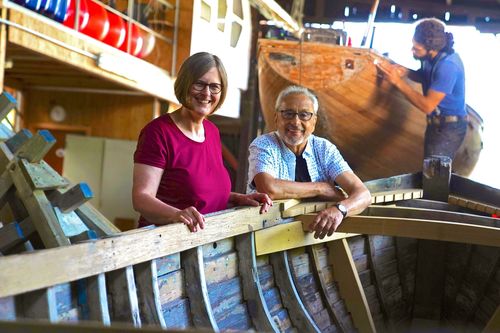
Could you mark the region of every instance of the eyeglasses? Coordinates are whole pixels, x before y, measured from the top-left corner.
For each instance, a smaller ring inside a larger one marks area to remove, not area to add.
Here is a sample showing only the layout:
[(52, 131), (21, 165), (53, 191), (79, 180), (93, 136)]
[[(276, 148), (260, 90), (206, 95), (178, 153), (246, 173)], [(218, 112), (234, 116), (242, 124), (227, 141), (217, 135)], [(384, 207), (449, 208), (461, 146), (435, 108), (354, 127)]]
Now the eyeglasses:
[(281, 115), (283, 119), (287, 120), (291, 120), (295, 118), (297, 116), (302, 121), (309, 121), (315, 113), (304, 111), (296, 112), (292, 110), (280, 110)]
[(215, 94), (221, 93), (222, 85), (218, 83), (208, 83), (201, 81), (197, 81), (192, 84), (193, 89), (197, 91), (201, 91), (205, 90), (208, 85), (210, 93)]

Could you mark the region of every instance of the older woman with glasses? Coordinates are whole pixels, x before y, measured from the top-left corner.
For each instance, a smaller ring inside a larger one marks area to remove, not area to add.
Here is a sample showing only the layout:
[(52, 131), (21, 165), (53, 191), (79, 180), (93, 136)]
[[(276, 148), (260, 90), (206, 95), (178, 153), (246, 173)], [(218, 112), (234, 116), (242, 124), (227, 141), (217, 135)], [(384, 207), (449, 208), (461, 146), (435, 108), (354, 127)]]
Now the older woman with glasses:
[(330, 237), (346, 216), (361, 213), (371, 202), (371, 197), (369, 191), (361, 181), (353, 172), (336, 147), (326, 139), (318, 137), (312, 134), (316, 125), (319, 106), (318, 100), (314, 94), (306, 88), (298, 86), (291, 86), (284, 89), (277, 98), (275, 109), (275, 120), (277, 131), (263, 135), (254, 140), (250, 146), (248, 180), (247, 192), (258, 191), (266, 193), (273, 199), (306, 198), (316, 197), (325, 200), (333, 201), (335, 205), (322, 211), (318, 214), (310, 228), (316, 238)]
[(256, 206), (262, 204), (261, 213), (266, 212), (272, 203), (271, 199), (265, 194), (255, 193), (248, 195), (231, 192), (231, 185), (229, 175), (223, 164), (219, 131), (213, 123), (206, 119), (222, 105), (227, 91), (227, 76), (223, 64), (217, 56), (203, 52), (192, 55), (182, 64), (174, 86), (176, 96), (182, 106), (174, 112), (158, 117), (145, 126), (140, 134), (134, 157), (133, 189), (132, 194), (134, 209), (141, 214), (139, 222), (140, 227), (151, 224), (160, 225), (179, 222), (185, 224), (193, 233), (204, 228), (205, 220), (203, 214), (219, 211), (231, 206), (247, 205)]

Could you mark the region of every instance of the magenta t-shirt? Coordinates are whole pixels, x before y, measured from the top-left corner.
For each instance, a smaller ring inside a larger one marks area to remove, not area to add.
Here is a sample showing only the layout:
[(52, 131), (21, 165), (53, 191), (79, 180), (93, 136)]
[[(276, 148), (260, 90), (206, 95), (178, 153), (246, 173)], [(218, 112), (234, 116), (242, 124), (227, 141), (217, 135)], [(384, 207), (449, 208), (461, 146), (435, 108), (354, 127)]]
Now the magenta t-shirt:
[[(156, 197), (163, 202), (179, 209), (184, 209), (190, 206), (194, 206), (203, 214), (209, 213), (226, 209), (231, 189), (231, 184), (228, 172), (223, 164), (220, 136), (218, 129), (213, 123), (207, 120), (203, 121), (205, 133), (205, 141), (200, 143), (192, 140), (183, 134), (168, 114), (154, 119), (142, 129), (134, 156), (134, 162), (148, 165), (164, 169)], [(139, 226), (151, 224), (141, 216), (139, 220)]]

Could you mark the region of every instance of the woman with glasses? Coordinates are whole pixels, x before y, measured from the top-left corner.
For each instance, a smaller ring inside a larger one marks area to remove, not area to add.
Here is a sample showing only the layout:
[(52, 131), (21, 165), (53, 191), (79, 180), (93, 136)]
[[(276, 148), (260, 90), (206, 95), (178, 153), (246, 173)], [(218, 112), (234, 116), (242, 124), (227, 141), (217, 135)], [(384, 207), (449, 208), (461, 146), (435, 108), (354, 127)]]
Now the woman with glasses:
[(134, 209), (140, 213), (139, 227), (152, 224), (161, 225), (172, 223), (183, 223), (193, 232), (203, 229), (205, 221), (203, 214), (219, 211), (231, 206), (247, 205), (256, 206), (262, 204), (261, 213), (266, 212), (273, 201), (265, 194), (257, 193), (247, 195), (231, 192), (231, 185), (229, 175), (223, 164), (219, 131), (215, 125), (206, 118), (220, 108), (225, 98), (227, 90), (227, 76), (223, 64), (217, 56), (204, 52), (191, 55), (181, 66), (174, 87), (176, 96), (182, 106), (174, 112), (158, 117), (145, 126), (140, 134), (134, 157), (133, 189), (132, 194)]

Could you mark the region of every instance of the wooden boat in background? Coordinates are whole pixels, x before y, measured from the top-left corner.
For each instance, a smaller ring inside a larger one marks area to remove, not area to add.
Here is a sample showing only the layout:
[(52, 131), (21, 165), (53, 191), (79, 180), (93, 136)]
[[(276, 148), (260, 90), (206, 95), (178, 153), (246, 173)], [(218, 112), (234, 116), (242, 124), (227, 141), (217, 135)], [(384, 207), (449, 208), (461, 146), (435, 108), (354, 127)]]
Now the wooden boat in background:
[[(426, 124), (424, 115), (419, 111), (388, 83), (378, 78), (374, 60), (384, 58), (370, 49), (354, 48), (322, 43), (259, 39), (258, 70), (260, 100), (267, 131), (274, 130), (274, 109), (277, 96), (282, 89), (290, 85), (302, 85), (310, 89), (318, 96), (320, 104), (320, 114), (316, 134), (328, 138), (337, 145), (343, 155), (361, 179), (367, 180), (414, 172), (422, 169), (423, 153), (423, 140)], [(482, 130), (482, 118), (469, 107), (469, 125), (466, 138), (454, 161), (454, 171), (465, 177), (471, 173), (478, 159), (482, 146), (481, 136)]]
[(41, 159), (54, 143), (50, 133), (42, 132), (32, 136), (22, 130), (0, 145), (1, 207), (10, 209), (15, 219), (0, 228), (0, 329), (1, 333), (20, 332), (129, 332), (134, 327), (163, 330), (202, 330), (216, 331), (254, 330), (265, 332), (405, 332), (409, 330), (424, 332), (438, 329), (497, 332), (500, 328), (500, 220), (489, 216), (500, 214), (500, 191), (451, 173), (450, 164), (431, 159), (423, 173), (409, 174), (365, 182), (372, 194), (373, 205), (360, 215), (347, 218), (332, 236), (319, 241), (303, 229), (315, 218), (315, 213), (333, 204), (326, 202), (277, 201), (266, 214), (259, 214), (259, 207), (244, 207), (206, 215), (206, 229), (193, 234), (182, 224), (120, 232), (86, 201), (90, 199), (89, 191), (81, 184), (66, 190), (69, 184)]

